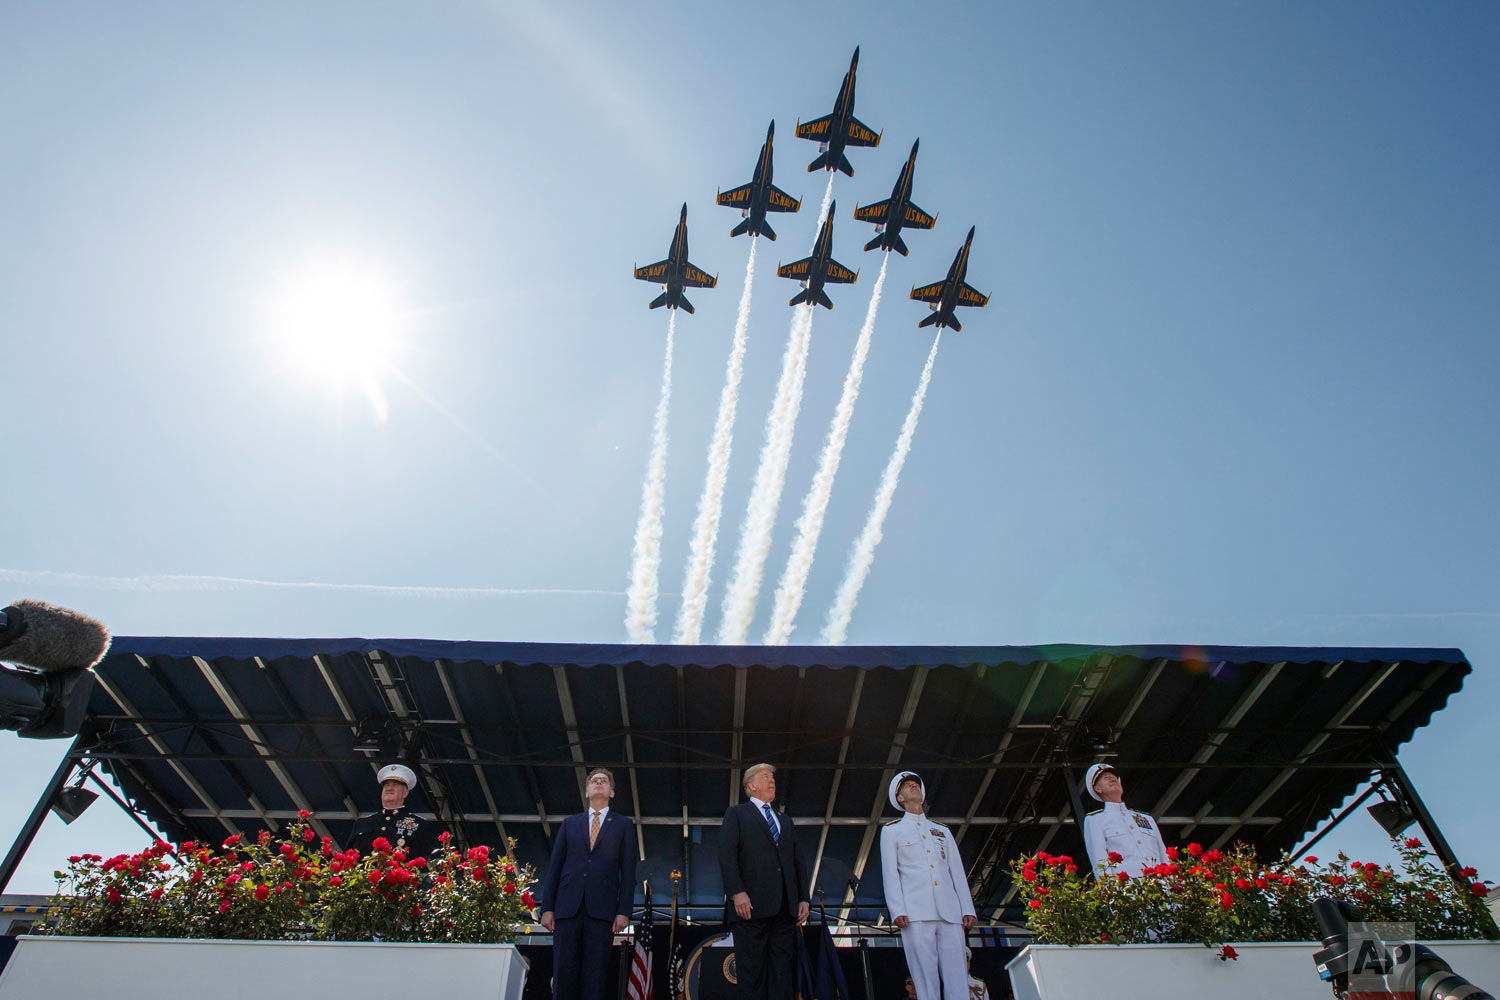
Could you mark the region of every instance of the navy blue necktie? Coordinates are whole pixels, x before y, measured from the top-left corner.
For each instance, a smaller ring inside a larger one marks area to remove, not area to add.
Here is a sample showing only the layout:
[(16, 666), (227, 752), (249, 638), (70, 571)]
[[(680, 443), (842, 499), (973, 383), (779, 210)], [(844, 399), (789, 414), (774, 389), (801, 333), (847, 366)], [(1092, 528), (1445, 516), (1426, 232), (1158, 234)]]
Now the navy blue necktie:
[(770, 828), (773, 838), (773, 842), (779, 846), (779, 828), (769, 805), (763, 805), (762, 808)]

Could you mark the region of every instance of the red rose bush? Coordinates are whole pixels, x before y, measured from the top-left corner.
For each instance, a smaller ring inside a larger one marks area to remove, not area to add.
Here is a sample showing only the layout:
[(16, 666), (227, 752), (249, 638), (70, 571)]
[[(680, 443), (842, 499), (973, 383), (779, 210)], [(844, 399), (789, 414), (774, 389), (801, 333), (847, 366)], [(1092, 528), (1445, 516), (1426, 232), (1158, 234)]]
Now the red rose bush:
[(339, 852), (307, 824), (312, 813), (305, 811), (275, 839), (267, 830), (250, 840), (236, 834), (216, 845), (187, 842), (175, 849), (160, 840), (139, 854), (103, 858), (93, 854), (70, 856), (67, 870), (55, 872), (59, 887), (49, 910), (56, 919), (48, 932), (65, 935), (292, 940), (509, 942), (517, 936), (535, 905), (528, 889), (536, 882), (533, 868), (516, 864), (513, 852), (491, 859), (487, 846), (460, 851), (445, 832), (435, 858), (410, 857), (380, 838), (367, 857), (354, 850)]
[(1482, 938), (1488, 919), (1483, 901), (1491, 889), (1471, 867), (1463, 869), (1458, 880), (1438, 866), (1418, 839), (1397, 840), (1401, 871), (1340, 856), (1323, 865), (1312, 855), (1293, 865), (1286, 857), (1269, 865), (1258, 860), (1252, 847), (1240, 844), (1227, 853), (1193, 844), (1168, 850), (1168, 860), (1133, 878), (1116, 868), (1121, 858), (1114, 854), (1092, 880), (1072, 857), (1041, 852), (1018, 859), (1010, 866), (1028, 914), (1027, 924), (1039, 943), (1062, 944), (1258, 941), (1316, 941), (1321, 936), (1312, 912), (1312, 900), (1324, 895), (1361, 906), (1367, 920), (1414, 923), (1419, 940)]

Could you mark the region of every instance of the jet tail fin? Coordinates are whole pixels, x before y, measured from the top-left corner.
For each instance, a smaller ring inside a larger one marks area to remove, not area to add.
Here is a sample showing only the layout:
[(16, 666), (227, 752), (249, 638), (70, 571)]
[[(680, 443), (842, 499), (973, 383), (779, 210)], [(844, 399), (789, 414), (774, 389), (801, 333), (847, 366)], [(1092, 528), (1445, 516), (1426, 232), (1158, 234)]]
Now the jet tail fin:
[(854, 172), (850, 163), (845, 155), (841, 153), (837, 165), (837, 169), (843, 172), (848, 176), (852, 177)]
[(889, 237), (886, 244), (903, 256), (908, 256), (908, 248), (898, 234), (885, 234)]
[(789, 306), (795, 306), (804, 303), (811, 303), (812, 299), (810, 293), (807, 289), (803, 289), (792, 297), (789, 301)]
[(748, 232), (751, 224), (751, 220), (748, 217), (732, 229), (730, 233), (731, 237), (739, 236)]
[(929, 315), (919, 322), (918, 327), (921, 328), (937, 324), (943, 317), (939, 311), (932, 311)]
[(775, 241), (777, 237), (774, 231), (766, 221), (762, 220), (759, 230), (759, 234), (765, 237), (771, 241)]
[(693, 314), (696, 310), (685, 296), (679, 295), (676, 302), (676, 306), (684, 310), (689, 314)]
[(817, 292), (816, 301), (827, 309), (832, 310), (833, 304), (831, 300), (824, 290), (820, 288)]
[(829, 163), (829, 157), (827, 151), (824, 151), (811, 162), (807, 168), (808, 172), (813, 172), (819, 169), (832, 169)]
[(648, 309), (656, 309), (668, 304), (668, 296), (666, 292), (664, 292), (648, 304)]

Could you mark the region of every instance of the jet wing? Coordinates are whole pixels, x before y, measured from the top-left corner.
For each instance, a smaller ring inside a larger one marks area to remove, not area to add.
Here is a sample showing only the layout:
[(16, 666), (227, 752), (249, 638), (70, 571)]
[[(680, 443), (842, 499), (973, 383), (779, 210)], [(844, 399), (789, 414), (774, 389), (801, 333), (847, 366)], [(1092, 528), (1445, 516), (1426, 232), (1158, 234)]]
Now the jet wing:
[(668, 269), (670, 264), (670, 260), (664, 260), (644, 266), (635, 268), (634, 275), (636, 279), (662, 283), (666, 282)]
[(886, 224), (890, 206), (890, 198), (882, 201), (858, 207), (853, 217), (857, 220), (881, 224)]
[(824, 282), (837, 283), (854, 283), (857, 278), (857, 273), (837, 262), (829, 259), (825, 266)]
[(911, 299), (924, 302), (935, 303), (941, 300), (946, 282), (942, 281), (918, 288), (913, 288), (910, 294)]
[(711, 288), (715, 287), (717, 280), (716, 276), (711, 276), (690, 263), (685, 266), (682, 279), (684, 287)]
[(914, 205), (908, 203), (903, 218), (903, 226), (912, 228), (927, 229), (932, 229), (935, 224), (936, 218), (926, 213)]
[(778, 267), (778, 276), (789, 278), (807, 278), (811, 272), (812, 257), (808, 257), (795, 262)]
[(719, 193), (717, 197), (717, 205), (743, 209), (750, 208), (753, 198), (753, 187), (748, 184), (728, 191)]
[(822, 140), (829, 136), (834, 120), (832, 114), (807, 122), (797, 124), (796, 135), (801, 138)]
[(966, 283), (960, 286), (956, 300), (958, 304), (981, 307), (985, 306), (989, 297), (979, 292), (971, 286)]
[(851, 117), (848, 124), (845, 139), (846, 145), (864, 147), (873, 147), (879, 145), (881, 135), (876, 133), (867, 126)]
[(769, 189), (767, 195), (767, 210), (777, 212), (797, 212), (800, 208), (800, 200), (792, 197), (773, 185)]

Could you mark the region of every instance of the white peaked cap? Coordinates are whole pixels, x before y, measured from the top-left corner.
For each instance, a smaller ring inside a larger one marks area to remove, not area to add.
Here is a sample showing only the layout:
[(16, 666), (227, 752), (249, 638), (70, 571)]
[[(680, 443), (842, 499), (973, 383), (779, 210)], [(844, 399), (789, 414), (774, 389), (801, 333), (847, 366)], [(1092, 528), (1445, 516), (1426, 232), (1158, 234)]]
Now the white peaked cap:
[(903, 781), (914, 779), (918, 782), (922, 790), (922, 794), (925, 800), (925, 785), (919, 775), (910, 771), (902, 771), (895, 775), (890, 783), (888, 796), (891, 803), (898, 811), (905, 811), (897, 799), (897, 793), (900, 786)]
[(409, 790), (415, 787), (416, 781), (416, 775), (409, 767), (399, 764), (391, 764), (382, 768), (378, 773), (378, 781), (382, 784), (389, 780), (397, 780), (403, 782)]
[(1097, 801), (1104, 801), (1096, 791), (1094, 785), (1101, 772), (1107, 771), (1118, 775), (1118, 770), (1109, 764), (1101, 762), (1090, 766), (1085, 775), (1085, 783), (1088, 793)]

